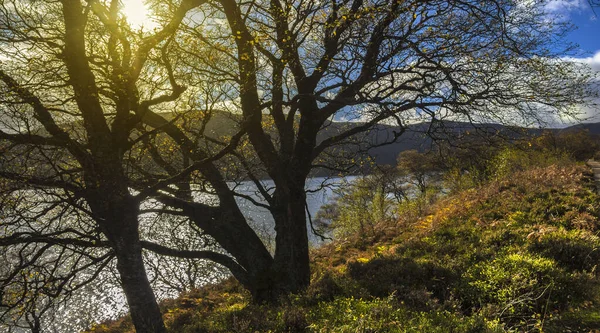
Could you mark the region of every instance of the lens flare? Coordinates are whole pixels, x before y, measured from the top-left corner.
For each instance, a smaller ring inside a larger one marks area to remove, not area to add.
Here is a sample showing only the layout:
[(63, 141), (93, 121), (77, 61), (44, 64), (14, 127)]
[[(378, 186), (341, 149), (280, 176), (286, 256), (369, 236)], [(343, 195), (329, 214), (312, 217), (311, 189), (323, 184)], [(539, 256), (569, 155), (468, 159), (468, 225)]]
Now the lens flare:
[(122, 7), (121, 12), (125, 17), (130, 26), (135, 29), (142, 29), (146, 30), (154, 28), (158, 25), (156, 23), (150, 16), (150, 10), (143, 0), (122, 0)]

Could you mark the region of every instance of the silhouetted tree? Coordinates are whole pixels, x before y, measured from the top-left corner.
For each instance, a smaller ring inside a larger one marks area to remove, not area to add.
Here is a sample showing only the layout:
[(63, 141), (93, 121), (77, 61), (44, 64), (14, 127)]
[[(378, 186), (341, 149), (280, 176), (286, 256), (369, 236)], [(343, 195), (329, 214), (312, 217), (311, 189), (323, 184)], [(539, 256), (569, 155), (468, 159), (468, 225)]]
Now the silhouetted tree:
[[(26, 272), (33, 266), (45, 269), (44, 281), (36, 291), (54, 295), (67, 292), (94, 278), (74, 280), (83, 271), (99, 272), (114, 259), (136, 328), (140, 332), (166, 331), (144, 267), (142, 248), (166, 256), (211, 260), (225, 266), (252, 294), (256, 301), (273, 301), (284, 293), (300, 291), (310, 283), (305, 181), (316, 167), (344, 171), (357, 162), (351, 159), (339, 166), (322, 157), (337, 155), (339, 145), (385, 121), (399, 127), (390, 140), (401, 136), (407, 120), (419, 119), (436, 123), (448, 119), (521, 123), (545, 120), (548, 115), (572, 113), (572, 106), (590, 96), (590, 75), (582, 65), (558, 60), (547, 46), (566, 26), (552, 19), (537, 2), (489, 1), (282, 1), (188, 0), (152, 4), (160, 27), (150, 33), (129, 28), (119, 13), (119, 0), (36, 2), (13, 0), (0, 4), (0, 90), (0, 158), (3, 200), (0, 245), (13, 253), (11, 271), (0, 280), (3, 291), (11, 288), (14, 273)], [(189, 236), (206, 235), (223, 250), (170, 247), (151, 236), (153, 224), (141, 225), (141, 213), (158, 213), (183, 217), (194, 231)], [(267, 209), (274, 218), (276, 236), (273, 256), (240, 210), (240, 198)], [(232, 188), (228, 179), (253, 180), (263, 201)], [(215, 134), (211, 118), (227, 119), (226, 135)], [(338, 126), (336, 119), (361, 120), (350, 126)], [(272, 188), (259, 180), (265, 176), (273, 180)], [(2, 303), (14, 301), (3, 294)], [(360, 147), (370, 142), (353, 141)]]

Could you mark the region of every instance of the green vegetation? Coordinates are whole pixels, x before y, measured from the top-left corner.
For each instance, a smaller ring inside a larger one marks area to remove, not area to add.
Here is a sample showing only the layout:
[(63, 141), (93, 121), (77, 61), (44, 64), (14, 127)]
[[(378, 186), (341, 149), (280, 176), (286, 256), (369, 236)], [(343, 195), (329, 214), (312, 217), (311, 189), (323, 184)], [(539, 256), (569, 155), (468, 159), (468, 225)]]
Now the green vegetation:
[[(461, 172), (456, 164), (447, 167), (445, 177), (440, 177), (437, 185), (452, 193), (438, 199), (432, 206), (422, 200), (432, 200), (428, 190), (412, 199), (399, 200), (394, 209), (383, 214), (380, 208), (381, 195), (370, 195), (371, 203), (366, 203), (364, 190), (376, 177), (359, 181), (354, 188), (345, 190), (337, 205), (338, 214), (327, 215), (334, 222), (336, 240), (312, 252), (312, 284), (305, 292), (282, 299), (279, 305), (253, 305), (249, 294), (235, 281), (229, 280), (218, 285), (206, 287), (162, 303), (167, 327), (172, 332), (528, 332), (591, 332), (600, 326), (600, 281), (597, 271), (600, 254), (600, 197), (596, 194), (590, 170), (572, 159), (563, 149), (553, 151), (544, 146), (536, 146), (537, 139), (522, 146), (499, 147), (482, 169), (466, 168)], [(119, 322), (95, 327), (96, 332), (132, 332), (132, 326), (124, 319)], [(358, 225), (353, 210), (370, 220)], [(449, 187), (455, 183), (479, 185), (465, 189)], [(368, 234), (359, 226), (368, 226)]]

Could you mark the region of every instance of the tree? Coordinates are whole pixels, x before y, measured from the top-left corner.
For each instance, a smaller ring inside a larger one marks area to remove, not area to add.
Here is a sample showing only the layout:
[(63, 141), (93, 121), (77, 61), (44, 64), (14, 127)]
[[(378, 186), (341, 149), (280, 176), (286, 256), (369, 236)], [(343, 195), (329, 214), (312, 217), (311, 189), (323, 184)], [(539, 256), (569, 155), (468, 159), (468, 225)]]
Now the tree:
[(530, 142), (528, 144), (539, 150), (547, 150), (551, 153), (558, 154), (562, 153), (567, 154), (574, 159), (578, 161), (585, 161), (594, 157), (594, 154), (599, 150), (599, 142), (598, 137), (591, 136), (588, 130), (582, 129), (571, 129), (573, 130), (559, 132), (549, 131), (543, 131), (540, 135)]
[(444, 168), (443, 163), (439, 157), (432, 151), (425, 153), (421, 153), (415, 150), (407, 150), (399, 154), (397, 167), (399, 176), (403, 178), (408, 183), (417, 189), (417, 192), (413, 191), (412, 195), (425, 195), (427, 190), (431, 188), (435, 184), (440, 182), (441, 178), (441, 173)]
[(373, 170), (372, 174), (353, 179), (349, 182), (343, 182), (334, 190), (335, 196), (330, 202), (322, 206), (316, 215), (315, 222), (323, 231), (333, 231), (334, 238), (339, 238), (358, 235), (362, 242), (377, 235), (376, 227), (381, 222), (394, 219), (394, 207), (402, 202), (410, 200), (401, 183), (403, 179), (399, 178), (399, 174), (390, 167), (384, 167), (380, 169)]
[[(249, 3), (221, 0), (203, 8), (207, 26), (187, 24), (180, 37), (174, 41), (174, 53), (185, 54), (188, 64), (179, 68), (185, 73), (204, 63), (207, 77), (213, 77), (215, 82), (230, 82), (236, 89), (226, 92), (242, 114), (241, 125), (254, 152), (252, 163), (248, 163), (243, 154), (234, 154), (246, 177), (257, 181), (264, 173), (275, 183), (272, 190), (258, 186), (274, 219), (277, 234), (274, 258), (256, 254), (250, 267), (221, 240), (243, 232), (229, 232), (221, 238), (209, 231), (237, 261), (246, 276), (239, 279), (250, 289), (257, 300), (272, 299), (285, 292), (296, 292), (307, 286), (310, 278), (305, 205), (305, 181), (315, 168), (323, 167), (337, 170), (336, 166), (323, 163), (319, 158), (355, 135), (373, 129), (380, 122), (395, 123), (399, 129), (391, 140), (400, 135), (408, 121), (416, 117), (437, 124), (444, 120), (487, 121), (518, 124), (542, 122), (552, 115), (573, 113), (572, 106), (594, 93), (589, 83), (592, 77), (582, 65), (558, 60), (548, 44), (569, 27), (544, 13), (542, 3), (503, 1), (475, 2), (419, 1), (254, 1)], [(362, 121), (346, 128), (335, 125), (338, 119), (356, 119)], [(212, 185), (217, 195), (224, 195), (230, 189)], [(228, 207), (233, 201), (220, 200), (220, 207)], [(214, 63), (212, 59), (229, 59), (223, 63)], [(209, 226), (196, 219), (201, 228)], [(210, 181), (210, 175), (200, 174)]]
[[(84, 270), (100, 271), (114, 259), (137, 332), (164, 332), (164, 325), (143, 264), (142, 248), (162, 255), (194, 259), (208, 259), (224, 266), (251, 292), (255, 301), (273, 301), (285, 293), (301, 291), (310, 281), (305, 185), (307, 179), (317, 167), (344, 172), (354, 161), (335, 165), (322, 157), (345, 152), (339, 146), (382, 122), (395, 123), (399, 129), (389, 140), (395, 140), (414, 117), (437, 124), (444, 119), (538, 122), (548, 115), (573, 113), (571, 106), (591, 96), (590, 76), (580, 64), (559, 61), (547, 46), (566, 26), (546, 15), (538, 2), (486, 1), (298, 1), (261, 0), (249, 2), (186, 0), (152, 4), (160, 27), (150, 33), (129, 28), (119, 13), (119, 1), (76, 0), (42, 3), (14, 0), (1, 3), (0, 25), (2, 101), (0, 130), (3, 197), (11, 204), (3, 208), (1, 245), (19, 253), (16, 271), (22, 271), (49, 256), (55, 259), (53, 267), (66, 267), (69, 271), (57, 276), (47, 274), (54, 294), (78, 287), (72, 278)], [(209, 235), (224, 251), (165, 246), (149, 237), (139, 219), (146, 210), (185, 218), (198, 233)], [(240, 209), (240, 197), (267, 209), (274, 218), (276, 234), (274, 256), (268, 251)], [(230, 178), (253, 180), (263, 200), (259, 201), (231, 187)], [(227, 119), (227, 137), (210, 133), (214, 118)], [(355, 118), (362, 121), (343, 128), (334, 121)], [(274, 181), (271, 188), (260, 180), (266, 176)], [(155, 209), (142, 207), (150, 202), (159, 204)], [(4, 289), (12, 280), (2, 279)], [(55, 256), (57, 250), (68, 255)]]
[[(131, 192), (127, 156), (143, 137), (136, 129), (148, 115), (148, 108), (176, 99), (184, 90), (177, 85), (165, 93), (163, 86), (168, 77), (156, 79), (152, 77), (169, 71), (169, 67), (154, 58), (154, 52), (176, 29), (189, 10), (199, 5), (199, 1), (183, 0), (173, 11), (169, 21), (155, 32), (141, 36), (127, 26), (118, 14), (119, 1), (106, 4), (94, 1), (65, 0), (58, 2), (5, 1), (0, 4), (0, 40), (3, 58), (0, 69), (1, 95), (1, 156), (4, 204), (0, 245), (13, 248), (14, 257), (9, 257), (15, 268), (2, 278), (2, 304), (12, 308), (15, 297), (8, 298), (6, 293), (14, 284), (15, 274), (39, 267), (44, 273), (31, 290), (24, 288), (16, 289), (23, 294), (17, 300), (27, 300), (27, 293), (56, 295), (79, 288), (84, 281), (75, 280), (77, 274), (89, 270), (100, 271), (114, 258), (136, 329), (140, 332), (165, 332), (159, 309), (144, 268), (139, 227), (140, 204), (147, 197)], [(92, 273), (89, 278), (93, 279), (98, 273)]]

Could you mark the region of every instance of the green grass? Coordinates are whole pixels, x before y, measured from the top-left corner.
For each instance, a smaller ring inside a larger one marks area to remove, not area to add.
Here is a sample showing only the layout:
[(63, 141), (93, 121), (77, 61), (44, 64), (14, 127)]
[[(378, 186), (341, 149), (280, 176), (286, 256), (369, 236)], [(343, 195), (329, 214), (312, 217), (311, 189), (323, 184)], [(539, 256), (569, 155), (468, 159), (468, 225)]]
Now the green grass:
[[(481, 187), (466, 190), (443, 199), (417, 217), (405, 208), (397, 220), (376, 224), (376, 233), (366, 240), (358, 235), (335, 241), (312, 252), (313, 279), (310, 288), (300, 295), (291, 295), (278, 306), (258, 306), (249, 303), (249, 296), (234, 280), (204, 288), (163, 303), (166, 324), (171, 332), (486, 332), (587, 332), (600, 327), (600, 281), (597, 271), (600, 255), (600, 199), (595, 192), (590, 172), (584, 166), (570, 165), (531, 168), (491, 182)], [(132, 332), (131, 325), (124, 319), (94, 330), (100, 332)]]

